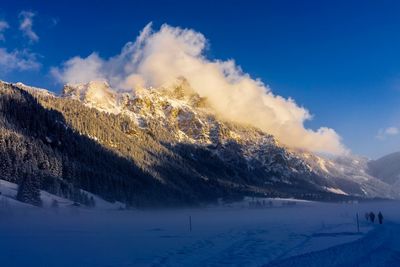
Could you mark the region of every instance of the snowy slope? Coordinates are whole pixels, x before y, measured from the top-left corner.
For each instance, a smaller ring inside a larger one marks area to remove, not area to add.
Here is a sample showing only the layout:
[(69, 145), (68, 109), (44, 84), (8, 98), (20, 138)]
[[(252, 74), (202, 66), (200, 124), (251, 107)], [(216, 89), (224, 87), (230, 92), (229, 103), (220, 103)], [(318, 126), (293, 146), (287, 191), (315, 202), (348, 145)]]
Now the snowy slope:
[(399, 266), (400, 262), (400, 243), (397, 237), (400, 233), (400, 228), (398, 224), (388, 223), (383, 226), (379, 226), (359, 240), (345, 244), (331, 247), (321, 251), (311, 252), (301, 255), (292, 257), (288, 259), (280, 261), (276, 261), (264, 266), (267, 267), (290, 267), (294, 266), (303, 267), (310, 267), (329, 266), (333, 267), (346, 266), (353, 266), (376, 267), (386, 266), (391, 267)]
[[(367, 158), (354, 155), (352, 155), (330, 158), (302, 152), (301, 154), (303, 158), (314, 172), (335, 182), (335, 187), (328, 187), (327, 190), (341, 194), (354, 195), (365, 195), (372, 198), (374, 197), (389, 198), (400, 198), (399, 190), (386, 183), (373, 175), (368, 171), (368, 166), (369, 162)], [(358, 185), (357, 187), (346, 185), (347, 180)]]
[[(18, 185), (4, 180), (0, 180), (0, 193), (1, 202), (3, 206), (18, 207), (35, 207), (28, 204), (16, 200)], [(45, 191), (41, 190), (40, 192), (42, 203), (42, 208), (51, 208), (55, 200), (60, 208), (66, 207), (70, 207), (75, 203), (68, 199), (57, 196), (49, 193)], [(126, 207), (124, 204), (116, 202), (117, 203), (110, 203), (95, 195), (84, 191), (89, 197), (93, 197), (95, 202), (95, 209), (118, 209)]]
[(389, 184), (398, 186), (400, 183), (400, 152), (396, 152), (385, 156), (380, 158), (376, 160), (372, 160), (368, 162), (368, 173), (372, 175), (377, 177), (383, 181)]

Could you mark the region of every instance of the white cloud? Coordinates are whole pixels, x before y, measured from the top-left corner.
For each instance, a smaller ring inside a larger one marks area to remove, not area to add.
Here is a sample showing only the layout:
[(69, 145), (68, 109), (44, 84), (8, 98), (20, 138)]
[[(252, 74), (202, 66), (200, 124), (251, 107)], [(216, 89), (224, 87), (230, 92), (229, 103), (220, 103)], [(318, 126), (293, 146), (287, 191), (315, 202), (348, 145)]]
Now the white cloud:
[(93, 53), (84, 59), (78, 57), (74, 57), (65, 62), (63, 66), (63, 70), (56, 68), (51, 68), (50, 73), (58, 80), (67, 83), (78, 83), (96, 80), (101, 80), (105, 79), (104, 75), (102, 72), (102, 68), (106, 63), (99, 57), (97, 53)]
[(307, 109), (297, 105), (293, 99), (287, 99), (272, 93), (271, 89), (259, 79), (254, 79), (248, 74), (243, 72), (234, 60), (211, 60), (206, 58), (204, 53), (207, 43), (206, 38), (200, 33), (190, 29), (185, 29), (163, 25), (160, 30), (154, 32), (149, 23), (142, 31), (135, 42), (129, 42), (123, 48), (120, 54), (108, 59), (101, 59), (98, 54), (94, 53), (85, 58), (77, 57), (68, 60), (59, 68), (53, 68), (52, 73), (60, 82), (67, 83), (87, 82), (96, 79), (103, 79), (108, 81), (114, 88), (128, 90), (143, 86), (161, 87), (175, 82), (178, 77), (185, 77), (193, 88), (202, 96), (207, 97), (214, 109), (222, 116), (227, 119), (246, 124), (250, 124), (276, 136), (280, 142), (291, 147), (319, 152), (335, 154), (347, 153), (347, 150), (341, 142), (340, 136), (331, 128), (322, 127), (315, 131), (304, 127), (304, 122), (312, 117)]
[(59, 21), (59, 18), (51, 18), (51, 20), (50, 27), (54, 27), (58, 25)]
[(399, 132), (398, 128), (394, 127), (390, 127), (385, 130), (386, 134), (391, 135), (397, 135)]
[(399, 134), (400, 132), (398, 128), (393, 126), (383, 129), (379, 129), (378, 131), (378, 135), (377, 133), (376, 138), (380, 140), (384, 140), (388, 137), (391, 136), (395, 136)]
[(4, 31), (9, 28), (9, 24), (5, 21), (4, 20), (0, 20), (0, 41), (5, 41)]
[(7, 72), (16, 70), (18, 71), (35, 70), (39, 69), (41, 65), (37, 60), (37, 56), (29, 51), (27, 50), (21, 50), (23, 51), (16, 50), (9, 52), (4, 48), (0, 48), (0, 72)]
[(33, 19), (35, 15), (36, 14), (30, 11), (21, 11), (19, 15), (20, 20), (20, 24), (19, 28), (28, 39), (32, 42), (36, 42), (39, 40), (39, 36), (33, 31)]

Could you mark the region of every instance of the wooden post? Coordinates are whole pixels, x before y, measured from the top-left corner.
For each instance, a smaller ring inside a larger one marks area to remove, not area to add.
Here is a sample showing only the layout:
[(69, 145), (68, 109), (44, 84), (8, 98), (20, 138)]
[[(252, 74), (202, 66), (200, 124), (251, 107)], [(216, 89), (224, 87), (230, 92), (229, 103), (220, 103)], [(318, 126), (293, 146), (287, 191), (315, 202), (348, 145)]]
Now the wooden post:
[(357, 225), (357, 232), (359, 233), (360, 232), (359, 227), (359, 218), (358, 213), (356, 213)]
[(192, 223), (191, 216), (189, 216), (189, 231), (192, 232)]

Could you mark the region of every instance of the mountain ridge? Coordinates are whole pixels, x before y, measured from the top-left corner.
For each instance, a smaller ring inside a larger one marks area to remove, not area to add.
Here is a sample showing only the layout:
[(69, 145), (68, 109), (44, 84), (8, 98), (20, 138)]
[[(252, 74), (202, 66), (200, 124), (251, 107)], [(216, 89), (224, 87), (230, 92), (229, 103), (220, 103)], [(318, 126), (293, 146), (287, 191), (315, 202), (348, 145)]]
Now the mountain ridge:
[(395, 152), (384, 156), (378, 159), (369, 161), (368, 164), (368, 172), (372, 175), (391, 185), (398, 187), (400, 186), (400, 169), (399, 165), (400, 159), (400, 152)]
[[(65, 86), (62, 94), (58, 96), (44, 89), (39, 89), (20, 84), (0, 83), (3, 88), (1, 95), (4, 99), (4, 87), (9, 87), (10, 91), (19, 89), (31, 95), (40, 106), (47, 110), (58, 112), (64, 120), (61, 126), (77, 133), (137, 167), (142, 171), (146, 181), (159, 189), (162, 195), (168, 191), (173, 203), (197, 203), (223, 197), (257, 194), (269, 196), (292, 196), (303, 198), (330, 199), (350, 196), (359, 197), (381, 197), (394, 198), (398, 197), (398, 192), (394, 191), (385, 183), (362, 171), (356, 171), (361, 165), (344, 161), (325, 159), (311, 153), (295, 151), (283, 146), (272, 136), (256, 128), (223, 120), (209, 108), (206, 99), (193, 92), (186, 80), (180, 79), (173, 87), (144, 89), (134, 92), (115, 92), (107, 83), (95, 81), (87, 84)], [(145, 197), (140, 192), (134, 202), (114, 195), (110, 199), (125, 202), (133, 206), (140, 206), (140, 199)], [(45, 135), (44, 139), (50, 147), (59, 142), (58, 137)], [(107, 190), (93, 192), (94, 185), (86, 185), (83, 189), (102, 196), (107, 195)], [(81, 187), (79, 183), (69, 181), (73, 187)], [(153, 195), (151, 202), (161, 202)], [(57, 179), (66, 180), (61, 173)], [(148, 193), (149, 187), (141, 192)], [(3, 128), (8, 128), (5, 122)], [(85, 177), (90, 182), (91, 178)]]

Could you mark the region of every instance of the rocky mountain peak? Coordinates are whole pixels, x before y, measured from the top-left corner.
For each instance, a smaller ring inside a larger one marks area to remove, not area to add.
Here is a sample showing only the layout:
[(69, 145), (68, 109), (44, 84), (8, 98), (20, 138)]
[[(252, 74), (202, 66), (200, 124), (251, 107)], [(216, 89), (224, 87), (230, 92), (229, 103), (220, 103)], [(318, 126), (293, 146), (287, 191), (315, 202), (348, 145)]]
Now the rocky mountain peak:
[(117, 107), (117, 95), (106, 81), (92, 81), (87, 83), (71, 84), (65, 85), (62, 92), (62, 97), (74, 99), (78, 100), (89, 106), (108, 112), (112, 113), (116, 113), (119, 111)]

